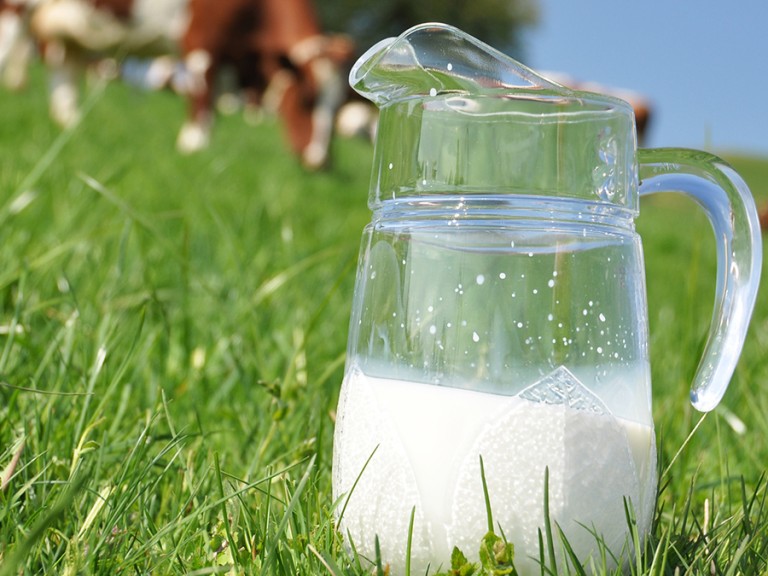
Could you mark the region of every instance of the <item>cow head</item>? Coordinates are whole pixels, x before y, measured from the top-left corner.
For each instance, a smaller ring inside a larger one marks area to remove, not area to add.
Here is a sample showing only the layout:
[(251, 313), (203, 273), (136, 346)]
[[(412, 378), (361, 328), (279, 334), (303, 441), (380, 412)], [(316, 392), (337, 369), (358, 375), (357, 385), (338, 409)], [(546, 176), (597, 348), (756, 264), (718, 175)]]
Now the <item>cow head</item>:
[(344, 36), (313, 36), (301, 42), (291, 49), (288, 55), (287, 74), (283, 74), (284, 87), (278, 109), (284, 123), (291, 146), (300, 156), (304, 165), (310, 169), (319, 169), (327, 164), (336, 113), (343, 102), (347, 92), (345, 71), (353, 53), (353, 44)]

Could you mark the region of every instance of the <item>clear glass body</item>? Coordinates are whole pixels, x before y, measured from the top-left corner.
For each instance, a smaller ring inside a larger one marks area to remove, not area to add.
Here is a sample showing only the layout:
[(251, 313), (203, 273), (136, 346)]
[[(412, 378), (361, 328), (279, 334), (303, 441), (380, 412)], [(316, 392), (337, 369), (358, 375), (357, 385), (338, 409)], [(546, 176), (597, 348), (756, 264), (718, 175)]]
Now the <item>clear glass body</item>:
[(351, 322), (347, 369), (338, 411), (334, 479), (337, 494), (346, 494), (355, 486), (341, 524), (360, 538), (363, 549), (378, 536), (384, 556), (401, 574), (411, 513), (414, 509), (413, 560), (417, 573), (449, 557), (454, 544), (473, 552), (487, 529), (479, 464), (482, 455), (496, 521), (517, 546), (520, 567), (536, 568), (526, 557), (537, 555), (537, 534), (544, 507), (544, 473), (548, 469), (550, 511), (579, 554), (585, 557), (597, 550), (595, 538), (578, 523), (589, 519), (601, 534), (611, 534), (611, 548), (620, 553), (627, 535), (622, 499), (627, 498), (637, 511), (641, 533), (649, 529), (655, 492), (655, 443), (651, 420), (646, 308), (641, 244), (628, 219), (607, 215), (597, 218), (583, 202), (567, 202), (544, 209), (545, 199), (524, 196), (445, 198), (382, 207), (364, 232)]

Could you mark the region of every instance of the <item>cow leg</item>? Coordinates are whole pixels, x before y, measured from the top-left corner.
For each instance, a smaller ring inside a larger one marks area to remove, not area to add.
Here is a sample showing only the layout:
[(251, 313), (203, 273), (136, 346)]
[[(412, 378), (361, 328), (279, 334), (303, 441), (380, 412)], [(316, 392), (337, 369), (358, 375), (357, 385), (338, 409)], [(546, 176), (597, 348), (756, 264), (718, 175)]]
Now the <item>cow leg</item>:
[(260, 59), (250, 53), (236, 60), (235, 65), (237, 76), (237, 82), (240, 89), (243, 103), (243, 115), (246, 122), (251, 125), (258, 125), (270, 111), (267, 107), (267, 98), (266, 94), (268, 90), (262, 70), (263, 65)]
[(3, 78), (3, 83), (8, 89), (17, 90), (26, 85), (28, 64), (32, 54), (32, 44), (27, 34), (20, 14), (10, 10), (0, 11), (0, 74)]
[(185, 58), (185, 64), (188, 76), (189, 117), (182, 127), (177, 139), (177, 149), (183, 153), (192, 153), (206, 148), (209, 144), (212, 121), (214, 68), (212, 58), (209, 52), (201, 49), (197, 49), (190, 52)]
[(302, 160), (307, 167), (313, 169), (321, 168), (327, 163), (336, 114), (344, 98), (345, 88), (343, 81), (336, 68), (330, 60), (325, 58), (321, 58), (312, 62), (311, 66), (321, 88), (315, 105), (312, 112), (312, 122), (311, 139), (302, 152)]
[(283, 122), (291, 148), (300, 158), (305, 167), (312, 170), (323, 168), (327, 163), (329, 155), (329, 147), (333, 126), (333, 112), (329, 112), (328, 107), (321, 104), (323, 100), (322, 90), (317, 99), (312, 99), (307, 93), (310, 89), (307, 76), (288, 73), (285, 86), (281, 92), (278, 112)]
[(74, 54), (74, 50), (59, 42), (52, 42), (45, 45), (44, 50), (44, 59), (49, 71), (49, 104), (51, 117), (59, 125), (66, 128), (75, 125), (80, 119), (80, 112), (78, 108), (78, 84), (83, 71), (83, 67)]

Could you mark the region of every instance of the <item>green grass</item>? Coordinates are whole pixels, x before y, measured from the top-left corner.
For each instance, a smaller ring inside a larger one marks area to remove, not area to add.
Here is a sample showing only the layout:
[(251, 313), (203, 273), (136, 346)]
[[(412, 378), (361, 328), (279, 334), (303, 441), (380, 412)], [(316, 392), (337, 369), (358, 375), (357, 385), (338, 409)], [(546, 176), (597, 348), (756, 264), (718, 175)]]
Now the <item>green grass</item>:
[[(97, 96), (84, 122), (73, 133), (60, 133), (47, 119), (42, 77), (37, 69), (31, 87), (22, 96), (0, 92), (0, 475), (0, 574), (369, 574), (376, 569), (346, 552), (334, 528), (330, 485), (333, 417), (342, 372), (354, 272), (361, 229), (370, 217), (366, 205), (371, 147), (358, 141), (336, 141), (331, 171), (308, 175), (287, 152), (278, 126), (271, 121), (252, 128), (237, 117), (219, 119), (210, 150), (188, 158), (177, 155), (172, 148), (185, 105), (170, 94), (144, 94), (116, 84)], [(707, 223), (687, 201), (662, 197), (647, 200), (637, 225), (644, 237), (648, 273), (655, 416), (660, 443), (661, 490), (653, 535), (632, 571), (636, 574), (763, 574), (768, 572), (768, 517), (765, 473), (768, 468), (768, 305), (759, 300), (743, 357), (722, 406), (702, 419), (687, 403), (688, 387), (710, 318), (715, 274), (713, 244)], [(768, 201), (768, 161), (730, 157), (760, 198)]]

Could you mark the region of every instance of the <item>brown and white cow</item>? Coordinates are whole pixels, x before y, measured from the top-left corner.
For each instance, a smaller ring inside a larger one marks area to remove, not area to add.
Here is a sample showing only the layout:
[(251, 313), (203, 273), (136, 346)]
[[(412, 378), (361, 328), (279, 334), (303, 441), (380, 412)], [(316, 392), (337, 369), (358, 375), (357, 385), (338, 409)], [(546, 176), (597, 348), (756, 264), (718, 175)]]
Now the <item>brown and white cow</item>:
[(225, 67), (233, 68), (242, 89), (258, 98), (276, 77), (281, 78), (282, 89), (278, 108), (292, 148), (311, 169), (326, 164), (335, 114), (345, 95), (343, 70), (352, 53), (352, 44), (343, 38), (323, 35), (310, 0), (0, 0), (25, 7), (29, 30), (41, 47), (42, 56), (50, 74), (50, 111), (54, 120), (65, 127), (79, 120), (78, 83), (89, 59), (104, 57), (175, 55), (182, 59), (186, 73), (190, 113), (177, 138), (177, 148), (184, 152), (192, 152), (208, 146), (213, 118), (213, 94), (216, 76)]

